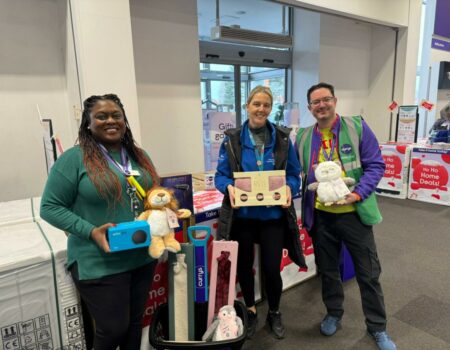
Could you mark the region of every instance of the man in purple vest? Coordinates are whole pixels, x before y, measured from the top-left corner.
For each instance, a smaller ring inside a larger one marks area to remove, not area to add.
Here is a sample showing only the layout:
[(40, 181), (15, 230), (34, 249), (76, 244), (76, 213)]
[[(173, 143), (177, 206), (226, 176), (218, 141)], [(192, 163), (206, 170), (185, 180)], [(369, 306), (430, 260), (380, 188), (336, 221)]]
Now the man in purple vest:
[[(303, 221), (313, 240), (316, 262), (322, 278), (322, 297), (328, 313), (320, 324), (320, 332), (326, 336), (333, 336), (341, 325), (341, 321), (344, 311), (343, 307), (344, 295), (339, 268), (341, 247), (344, 242), (350, 253), (354, 262), (357, 281), (361, 292), (362, 304), (368, 332), (374, 339), (380, 350), (395, 350), (396, 347), (386, 332), (386, 316), (383, 293), (379, 281), (381, 270), (373, 233), (372, 226), (382, 220), (376, 201), (374, 191), (384, 173), (385, 165), (375, 136), (368, 126), (360, 116), (350, 117), (341, 117), (335, 111), (337, 100), (334, 93), (334, 87), (326, 83), (320, 83), (311, 87), (307, 94), (309, 110), (318, 122), (311, 127), (300, 129), (297, 136), (297, 150), (304, 174)], [(350, 177), (357, 181), (351, 193), (347, 194), (343, 204), (326, 205), (320, 202), (314, 192), (307, 190), (307, 186), (316, 181), (313, 166), (324, 161), (339, 161), (342, 166), (342, 177)]]

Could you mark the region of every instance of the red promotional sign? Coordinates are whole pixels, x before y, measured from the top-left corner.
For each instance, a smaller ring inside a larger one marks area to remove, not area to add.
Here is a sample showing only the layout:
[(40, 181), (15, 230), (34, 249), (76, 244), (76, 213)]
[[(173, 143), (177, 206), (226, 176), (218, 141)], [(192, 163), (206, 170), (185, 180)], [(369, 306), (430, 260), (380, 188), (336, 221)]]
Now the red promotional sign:
[(162, 304), (167, 302), (168, 290), (168, 262), (160, 262), (156, 267), (153, 279), (149, 293), (142, 322), (142, 327), (148, 326), (151, 322), (155, 311), (158, 306)]
[(407, 145), (403, 144), (400, 144), (396, 146), (396, 151), (402, 154), (406, 154), (406, 151)]
[(429, 111), (430, 111), (434, 108), (434, 104), (429, 102), (425, 100), (423, 100), (420, 104), (420, 106), (428, 110)]
[(411, 183), (411, 188), (415, 190), (420, 188), (429, 189), (442, 189), (446, 188), (449, 176), (447, 170), (444, 166), (437, 163), (421, 163), (419, 159), (419, 162), (416, 161), (414, 166), (413, 177), (414, 182)]
[(394, 154), (390, 155), (383, 154), (382, 156), (384, 161), (386, 165), (385, 171), (383, 176), (389, 178), (393, 177), (400, 178), (401, 176), (402, 166), (402, 162), (399, 156), (395, 155)]
[(280, 271), (283, 271), (284, 268), (292, 263), (292, 261), (289, 257), (288, 255), (288, 251), (285, 249), (283, 249), (282, 259), (281, 262), (280, 267)]
[(398, 103), (396, 101), (392, 101), (388, 107), (389, 110), (391, 111), (395, 110), (398, 106)]
[[(299, 227), (300, 238), (300, 242), (302, 247), (303, 253), (305, 257), (314, 253), (313, 247), (312, 240), (307, 231), (302, 227), (302, 223), (300, 218), (298, 218), (297, 223)], [(283, 251), (282, 260), (280, 266), (280, 271), (283, 271), (284, 267), (289, 265), (293, 263), (291, 259), (290, 259), (288, 255), (288, 251), (284, 248)], [(306, 268), (299, 268), (300, 273), (301, 272), (305, 272), (309, 270)]]
[(448, 164), (450, 164), (450, 154), (442, 154), (441, 157), (444, 162)]

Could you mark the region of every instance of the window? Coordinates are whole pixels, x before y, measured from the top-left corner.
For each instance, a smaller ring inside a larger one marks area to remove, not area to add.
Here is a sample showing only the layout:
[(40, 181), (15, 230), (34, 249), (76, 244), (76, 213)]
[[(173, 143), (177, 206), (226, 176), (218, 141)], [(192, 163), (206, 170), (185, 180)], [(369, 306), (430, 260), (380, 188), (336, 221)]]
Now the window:
[[(251, 30), (260, 31), (278, 34), (287, 34), (289, 27), (289, 17), (287, 7), (279, 4), (261, 0), (221, 0), (219, 3), (219, 24), (223, 26), (232, 26)], [(200, 40), (210, 40), (211, 28), (217, 25), (216, 0), (197, 0), (198, 16), (198, 31)]]
[[(268, 120), (277, 123), (282, 123), (284, 104), (288, 101), (287, 94), (287, 83), (288, 71), (292, 62), (292, 55), (289, 46), (277, 46), (275, 41), (259, 41), (254, 38), (246, 40), (251, 44), (219, 42), (210, 40), (211, 29), (218, 25), (236, 27), (261, 32), (288, 35), (290, 10), (287, 6), (260, 0), (221, 0), (217, 1), (205, 0), (197, 0), (199, 37), (200, 43), (200, 66), (202, 110), (205, 159), (205, 170), (212, 170), (216, 168), (219, 150), (226, 129), (243, 123), (247, 119), (246, 102), (250, 91), (256, 86), (261, 85), (270, 87), (274, 96), (272, 112)], [(220, 4), (217, 9), (216, 3)]]
[[(215, 109), (226, 112), (237, 112), (237, 120), (243, 122), (247, 119), (247, 117), (245, 105), (250, 91), (255, 87), (259, 85), (267, 86), (271, 88), (274, 100), (272, 112), (268, 119), (274, 122), (279, 122), (282, 109), (284, 104), (287, 100), (286, 95), (286, 79), (287, 69), (234, 65), (228, 65), (200, 63), (201, 79), (202, 109)], [(235, 81), (234, 76), (234, 71), (239, 71), (239, 82)], [(241, 105), (240, 109), (235, 108), (237, 104)], [(237, 100), (237, 91), (240, 95)], [(227, 74), (221, 73), (226, 71)]]

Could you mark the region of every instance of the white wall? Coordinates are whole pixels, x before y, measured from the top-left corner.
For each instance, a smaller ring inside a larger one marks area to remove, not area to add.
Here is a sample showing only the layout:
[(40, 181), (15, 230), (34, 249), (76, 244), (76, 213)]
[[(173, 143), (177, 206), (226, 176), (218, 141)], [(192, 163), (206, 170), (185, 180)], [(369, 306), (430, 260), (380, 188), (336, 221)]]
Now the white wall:
[(370, 64), (369, 71), (369, 87), (368, 104), (364, 115), (380, 142), (385, 142), (394, 138), (395, 132), (391, 130), (392, 137), (389, 133), (389, 127), (390, 123), (395, 123), (396, 116), (387, 109), (392, 100), (392, 91), (394, 68), (395, 31), (388, 27), (373, 26), (371, 33)]
[(0, 174), (0, 201), (4, 201), (41, 195), (47, 177), (41, 126), (39, 122), (36, 106), (38, 103), (43, 117), (52, 118), (54, 130), (66, 147), (74, 143), (68, 121), (69, 108), (67, 102), (65, 71), (65, 54), (66, 50), (65, 31), (66, 10), (65, 1), (49, 0), (34, 1), (30, 0), (14, 1), (0, 0), (0, 112), (2, 124), (0, 135), (0, 156), (3, 170)]
[(320, 80), (335, 81), (338, 97), (338, 110), (343, 114), (362, 113), (381, 141), (389, 139), (389, 121), (394, 136), (395, 118), (382, 109), (391, 102), (392, 84), (388, 81), (392, 78), (395, 33), (390, 34), (388, 28), (375, 26), (363, 28), (364, 24), (356, 24), (357, 20), (399, 28), (394, 100), (400, 104), (413, 104), (415, 100), (415, 87), (417, 60), (420, 31), (421, 1), (415, 0), (339, 0), (280, 0), (276, 2), (338, 15), (342, 17), (333, 18), (326, 14), (321, 14)]
[(321, 14), (314, 12), (296, 8), (293, 15), (294, 21), (293, 29), (294, 43), (292, 69), (292, 102), (299, 102), (300, 114), (300, 127), (306, 127), (315, 123), (315, 120), (307, 108), (307, 91), (309, 87), (319, 82), (319, 68), (321, 27), (320, 29)]
[(203, 152), (199, 60), (199, 47), (197, 29), (197, 21), (196, 0), (174, 0), (170, 1), (158, 0), (151, 1), (143, 0), (132, 0), (131, 7), (133, 42), (139, 107), (143, 146), (150, 154), (159, 173), (203, 171)]
[(430, 56), (430, 64), (432, 63), (444, 61), (450, 61), (450, 52), (448, 51), (439, 50), (435, 49), (431, 49)]
[(416, 77), (420, 36), (421, 6), (421, 1), (415, 1), (411, 0), (411, 5), (408, 11), (409, 21), (410, 25), (407, 29), (403, 28), (399, 29), (398, 42), (398, 50), (396, 74), (395, 100), (401, 104), (406, 105), (415, 103), (415, 93)]
[[(304, 91), (311, 85), (320, 81), (328, 82), (335, 86), (335, 93), (338, 99), (337, 106), (337, 112), (342, 115), (351, 115), (362, 114), (380, 141), (387, 141), (389, 137), (389, 123), (391, 118), (387, 108), (391, 101), (394, 61), (395, 32), (389, 28), (376, 25), (370, 25), (353, 20), (325, 14), (321, 14), (319, 23), (320, 43), (320, 64), (315, 68), (318, 76), (316, 81), (308, 81)], [(301, 65), (315, 64), (312, 62), (306, 63), (301, 61), (302, 54), (297, 52), (297, 48), (294, 52), (294, 86), (306, 84), (305, 79), (308, 75), (303, 74), (304, 81), (299, 78), (299, 74), (305, 70)], [(303, 115), (303, 121), (310, 122), (315, 121), (306, 111)], [(309, 72), (309, 76), (314, 77), (314, 68)], [(300, 68), (300, 73), (295, 74)]]
[(369, 77), (371, 46), (371, 30), (369, 26), (365, 24), (358, 24), (353, 20), (322, 14), (321, 19), (320, 60), (320, 75), (319, 80), (330, 83), (335, 86), (335, 92), (337, 99), (337, 112), (342, 115), (349, 115), (364, 114), (367, 107), (369, 90)]
[(129, 0), (71, 0), (70, 5), (72, 14), (74, 35), (77, 58), (77, 64), (80, 80), (81, 95), (83, 100), (91, 95), (101, 95), (113, 92), (119, 96), (124, 106), (129, 123), (135, 139), (140, 142), (140, 131), (133, 50), (133, 44), (131, 30), (130, 9)]
[(292, 5), (323, 12), (335, 14), (380, 24), (398, 27), (407, 26), (409, 22), (408, 13), (410, 2), (421, 2), (417, 0), (328, 0), (278, 0), (278, 2)]

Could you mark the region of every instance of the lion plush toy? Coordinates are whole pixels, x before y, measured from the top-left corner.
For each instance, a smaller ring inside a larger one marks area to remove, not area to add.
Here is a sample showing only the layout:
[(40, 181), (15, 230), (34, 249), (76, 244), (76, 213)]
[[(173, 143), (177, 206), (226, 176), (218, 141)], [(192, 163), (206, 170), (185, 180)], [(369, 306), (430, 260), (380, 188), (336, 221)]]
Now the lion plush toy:
[(341, 177), (342, 171), (341, 166), (339, 161), (326, 161), (313, 166), (315, 176), (317, 181), (308, 185), (308, 190), (317, 191), (318, 200), (326, 206), (330, 206), (334, 204), (345, 204), (345, 196), (351, 192), (347, 186), (348, 185), (355, 185), (355, 180), (349, 177)]
[(145, 199), (144, 212), (139, 215), (138, 220), (145, 220), (150, 224), (151, 238), (151, 243), (149, 249), (149, 255), (156, 259), (160, 257), (165, 250), (176, 253), (182, 249), (179, 243), (175, 238), (174, 228), (179, 226), (178, 219), (188, 218), (191, 214), (191, 211), (187, 209), (178, 209), (178, 203), (172, 191), (166, 188), (160, 187), (154, 187), (147, 192)]

